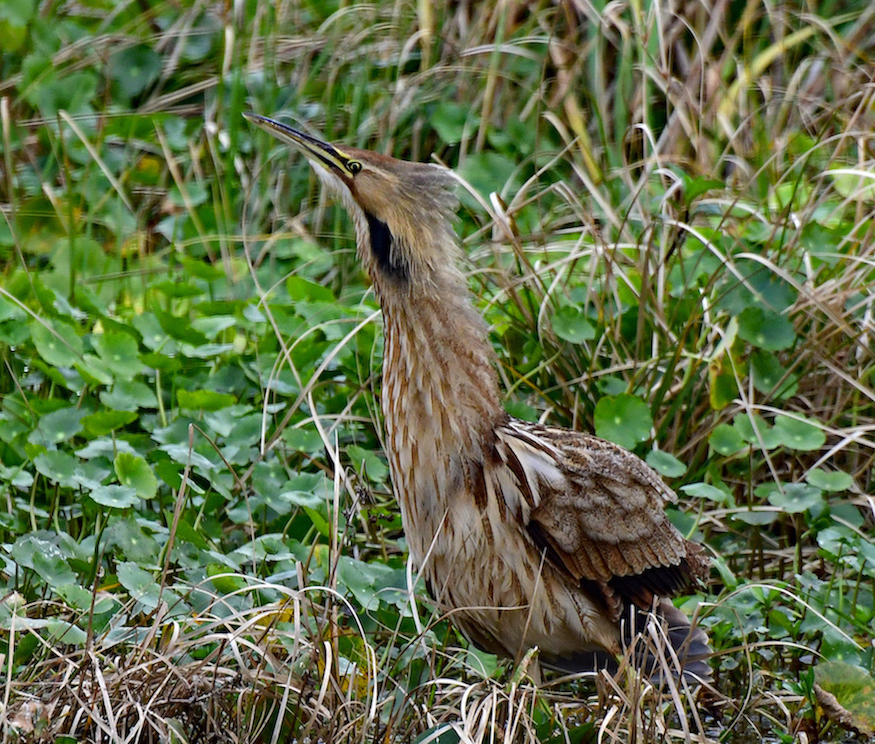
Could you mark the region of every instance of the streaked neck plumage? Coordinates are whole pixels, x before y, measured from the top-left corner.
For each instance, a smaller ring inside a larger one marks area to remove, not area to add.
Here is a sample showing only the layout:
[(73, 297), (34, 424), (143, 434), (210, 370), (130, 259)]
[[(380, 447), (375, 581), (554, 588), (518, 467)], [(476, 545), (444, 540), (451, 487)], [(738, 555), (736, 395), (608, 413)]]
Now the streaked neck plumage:
[[(413, 520), (421, 529), (406, 531), (410, 535), (434, 536), (444, 515), (457, 494), (465, 493), (464, 483), (475, 461), (487, 458), (494, 441), (496, 427), (506, 416), (501, 405), (492, 349), (488, 343), (486, 325), (473, 307), (466, 280), (456, 264), (460, 253), (452, 222), (455, 215), (454, 178), (445, 168), (386, 159), (382, 187), (372, 193), (353, 192), (320, 167), (317, 172), (343, 201), (355, 224), (359, 256), (375, 287), (383, 312), (385, 335), (382, 400), (393, 481), (406, 526)], [(429, 546), (410, 544), (411, 552), (419, 562)]]
[(454, 278), (434, 276), (429, 291), (408, 291), (374, 277), (383, 312), (385, 339), (383, 370), (382, 402), (393, 483), (401, 509), (410, 552), (417, 565), (422, 566), (432, 547), (430, 542), (443, 528), (444, 520), (469, 508), (471, 473), (480, 473), (494, 445), (495, 428), (506, 415), (500, 405), (497, 376), (492, 363), (492, 351), (487, 342), (485, 324), (472, 308), (466, 288)]

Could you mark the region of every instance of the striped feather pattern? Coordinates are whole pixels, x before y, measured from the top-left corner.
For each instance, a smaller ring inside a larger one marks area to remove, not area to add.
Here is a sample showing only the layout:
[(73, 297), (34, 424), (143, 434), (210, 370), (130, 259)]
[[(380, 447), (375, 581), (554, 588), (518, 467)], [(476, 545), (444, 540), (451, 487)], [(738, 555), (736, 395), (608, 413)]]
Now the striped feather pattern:
[[(382, 307), (386, 337), (382, 402), (391, 472), (412, 559), (422, 571), (431, 593), (462, 631), (483, 649), (514, 658), (537, 645), (546, 664), (570, 672), (619, 654), (630, 633), (623, 630), (623, 619), (653, 608), (669, 623), (668, 643), (699, 659), (708, 654), (707, 637), (664, 599), (707, 575), (709, 565), (700, 547), (685, 540), (666, 519), (664, 506), (676, 497), (651, 468), (626, 450), (587, 434), (515, 420), (504, 413), (484, 323), (471, 306), (466, 283), (455, 263), (458, 251), (451, 224), (453, 178), (444, 168), (403, 162), (361, 150), (345, 150), (361, 167), (354, 173), (311, 161), (327, 186), (343, 200), (355, 223), (359, 255), (375, 286)], [(689, 667), (705, 675), (707, 666), (698, 660)]]

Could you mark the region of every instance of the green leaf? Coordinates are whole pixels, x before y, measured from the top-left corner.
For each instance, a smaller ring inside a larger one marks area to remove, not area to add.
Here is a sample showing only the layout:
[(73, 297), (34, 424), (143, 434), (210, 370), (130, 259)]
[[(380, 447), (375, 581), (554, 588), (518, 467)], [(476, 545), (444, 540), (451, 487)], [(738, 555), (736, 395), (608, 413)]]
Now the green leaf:
[(732, 519), (753, 526), (763, 526), (768, 525), (774, 522), (776, 518), (776, 514), (772, 511), (762, 510), (752, 511), (754, 510), (740, 510), (731, 514)]
[(745, 447), (745, 442), (741, 435), (735, 427), (725, 423), (721, 423), (714, 428), (709, 437), (709, 444), (717, 453), (723, 456), (730, 456), (742, 451)]
[(702, 498), (717, 503), (727, 503), (730, 498), (726, 492), (712, 485), (701, 482), (683, 485), (679, 490), (684, 493), (695, 498)]
[(226, 565), (214, 562), (206, 565), (206, 572), (216, 590), (223, 595), (228, 595), (245, 588), (249, 585), (244, 577), (239, 575)]
[(181, 542), (189, 543), (200, 550), (209, 550), (209, 543), (204, 539), (203, 535), (190, 524), (187, 518), (183, 516), (179, 520), (177, 526), (177, 537)]
[[(481, 196), (486, 197), (493, 192), (501, 193), (506, 189), (513, 189), (521, 185), (521, 177), (516, 160), (498, 152), (487, 151), (476, 153), (469, 153), (460, 166), (456, 169), (458, 174), (470, 184)], [(470, 202), (470, 198), (463, 192), (459, 195), (463, 202)]]
[(90, 491), (89, 495), (96, 503), (109, 508), (129, 508), (139, 503), (139, 498), (134, 488), (120, 485), (99, 485)]
[(208, 281), (214, 281), (224, 277), (225, 273), (222, 269), (203, 260), (181, 255), (179, 260), (184, 269), (185, 273), (189, 274), (196, 278), (202, 279)]
[(389, 474), (388, 467), (385, 461), (375, 453), (355, 445), (351, 445), (347, 447), (347, 453), (356, 471), (365, 474), (368, 480), (375, 482), (386, 482)]
[(37, 471), (53, 482), (63, 487), (70, 487), (75, 485), (73, 477), (79, 461), (67, 453), (59, 451), (48, 451), (40, 454), (33, 461)]
[(723, 190), (727, 187), (723, 182), (713, 179), (708, 179), (700, 177), (689, 178), (687, 175), (684, 179), (684, 196), (686, 205), (690, 206), (697, 197), (712, 189)]
[(764, 310), (758, 307), (748, 307), (738, 315), (738, 335), (744, 340), (759, 348), (769, 351), (774, 351), (788, 348), (793, 345), (796, 336), (794, 327), (787, 317), (770, 310)]
[(504, 404), (505, 411), (512, 416), (521, 420), (531, 422), (535, 422), (539, 419), (540, 411), (522, 401), (512, 400), (506, 400)]
[(128, 592), (132, 598), (140, 602), (148, 609), (153, 609), (157, 607), (160, 594), (160, 587), (153, 573), (142, 569), (132, 562), (123, 562), (118, 565), (117, 575), (119, 582)]
[(757, 414), (746, 414), (742, 413), (735, 416), (733, 420), (733, 425), (743, 439), (750, 444), (758, 448), (762, 448), (769, 451), (778, 447), (783, 443), (781, 435), (761, 417)]
[(366, 610), (372, 610), (376, 609), (385, 590), (389, 590), (382, 598), (387, 600), (391, 597), (396, 600), (405, 587), (406, 581), (402, 571), (398, 570), (377, 562), (364, 562), (341, 554), (337, 573), (339, 585), (348, 589), (353, 595), (360, 606)]
[(653, 424), (649, 408), (640, 398), (625, 393), (617, 396), (604, 396), (597, 403), (594, 417), (596, 432), (598, 436), (630, 449), (640, 442), (644, 441), (649, 437)]
[(136, 413), (132, 411), (119, 411), (106, 409), (86, 416), (82, 418), (82, 424), (87, 432), (95, 436), (104, 436), (115, 430), (135, 421), (138, 417)]
[(119, 452), (115, 458), (114, 465), (115, 471), (120, 483), (124, 486), (134, 489), (138, 497), (142, 499), (153, 499), (157, 492), (157, 480), (149, 465), (143, 457), (125, 452)]
[(27, 38), (27, 28), (37, 8), (37, 0), (5, 0), (0, 5), (0, 48), (7, 54), (14, 54), (20, 50)]
[[(160, 352), (170, 355), (174, 353), (176, 347), (171, 337), (162, 325), (158, 317), (151, 313), (146, 312), (136, 315), (131, 323), (141, 336), (145, 347), (153, 351)], [(168, 323), (172, 320), (172, 316), (164, 316)]]
[(139, 95), (143, 92), (157, 80), (162, 68), (162, 59), (158, 54), (148, 47), (142, 44), (127, 47), (111, 55), (107, 66), (110, 78), (118, 84), (123, 95), (129, 99)]
[(816, 539), (819, 546), (827, 555), (830, 559), (835, 560), (841, 555), (845, 555), (850, 551), (856, 551), (856, 546), (859, 540), (858, 536), (851, 530), (843, 525), (839, 525), (827, 527), (818, 531), (816, 535)]
[(232, 316), (222, 315), (203, 317), (195, 319), (191, 324), (195, 329), (203, 333), (208, 338), (212, 340), (216, 338), (222, 332), (230, 328), (236, 328), (238, 323), (237, 319)]
[(82, 611), (88, 611), (90, 608), (94, 599), (92, 592), (76, 584), (67, 584), (65, 585), (60, 585), (55, 588), (56, 593), (63, 598), (65, 602), (73, 608)]
[[(866, 669), (840, 661), (827, 661), (819, 664), (814, 668), (815, 681), (822, 690), (834, 697), (835, 703), (824, 696), (818, 691), (818, 700), (827, 712), (827, 716), (844, 727), (853, 726), (865, 737), (871, 737), (875, 731), (875, 679)], [(839, 706), (840, 710), (835, 709), (835, 704)]]
[(160, 450), (165, 452), (175, 461), (184, 465), (190, 464), (191, 466), (200, 468), (210, 471), (214, 470), (218, 467), (205, 456), (189, 448), (188, 444), (170, 443), (159, 447)]
[(51, 447), (68, 441), (79, 434), (83, 430), (82, 419), (87, 415), (85, 411), (71, 406), (47, 414), (41, 417), (36, 427), (28, 438), (31, 443), (40, 444), (44, 446)]
[(687, 471), (687, 466), (682, 462), (671, 454), (658, 450), (649, 450), (646, 456), (646, 462), (660, 474), (665, 477), (675, 478), (683, 475)]
[[(196, 346), (200, 345), (207, 344), (208, 340), (205, 335), (194, 329), (188, 319), (175, 316), (170, 313), (155, 309), (154, 315), (166, 335), (172, 338), (190, 345)], [(151, 332), (153, 339), (158, 334), (152, 327)], [(152, 348), (146, 340), (144, 335), (144, 342), (148, 348)]]
[(57, 618), (48, 618), (45, 627), (51, 638), (52, 643), (77, 646), (83, 645), (87, 641), (88, 634), (76, 625), (64, 620)]
[(59, 546), (52, 542), (33, 535), (26, 535), (17, 539), (10, 551), (13, 559), (22, 566), (33, 569), (47, 585), (54, 588), (59, 586), (78, 583), (76, 575), (70, 567), (64, 554)]
[(97, 334), (92, 337), (92, 344), (107, 367), (113, 372), (115, 377), (129, 380), (143, 371), (143, 365), (139, 358), (137, 342), (129, 333), (107, 331), (102, 334)]
[(306, 300), (311, 301), (331, 303), (336, 302), (336, 298), (330, 288), (308, 280), (300, 276), (292, 275), (286, 281), (286, 289), (289, 296), (292, 300), (297, 301)]
[(572, 343), (578, 343), (595, 338), (595, 328), (588, 320), (586, 314), (582, 309), (571, 306), (567, 306), (558, 310), (551, 319), (552, 328), (558, 337)]
[(177, 299), (194, 297), (199, 296), (205, 293), (205, 289), (199, 286), (186, 282), (178, 282), (169, 281), (160, 282), (152, 284), (150, 288), (163, 293), (168, 297)]
[(34, 479), (32, 473), (26, 469), (24, 464), (12, 467), (7, 467), (0, 463), (0, 481), (6, 482), (13, 487), (22, 490), (30, 488)]
[(225, 393), (219, 393), (209, 390), (195, 390), (191, 391), (180, 389), (177, 392), (177, 399), (180, 407), (189, 410), (215, 411), (235, 404), (237, 399), (234, 395)]
[(823, 499), (821, 490), (810, 485), (799, 483), (783, 484), (781, 490), (773, 490), (768, 496), (769, 503), (779, 508), (786, 513), (800, 513), (814, 508), (820, 505)]
[(143, 382), (118, 379), (113, 386), (111, 391), (103, 391), (100, 395), (100, 400), (102, 404), (111, 409), (119, 411), (136, 411), (141, 408), (157, 408), (157, 398), (153, 391)]
[(139, 564), (154, 565), (159, 561), (161, 546), (157, 540), (146, 532), (132, 514), (113, 518), (107, 533), (107, 541), (108, 547), (113, 547), (117, 550), (127, 559)]
[(810, 451), (819, 450), (826, 443), (826, 436), (823, 430), (809, 419), (799, 416), (777, 415), (775, 419), (774, 429), (785, 446), (791, 449), (799, 451)]
[(88, 385), (96, 387), (103, 385), (109, 385), (113, 383), (115, 378), (108, 366), (102, 359), (92, 354), (87, 353), (83, 355), (82, 361), (75, 364), (74, 367)]
[(413, 742), (413, 744), (459, 744), (462, 740), (461, 734), (452, 724), (444, 723), (440, 723), (428, 729), (418, 736)]
[(310, 427), (305, 427), (291, 428), (287, 427), (282, 433), (282, 440), (293, 450), (310, 454), (321, 452), (324, 448), (324, 444), (318, 431)]
[(781, 400), (790, 397), (798, 391), (798, 386), (795, 376), (788, 375), (772, 352), (758, 351), (751, 356), (751, 371), (752, 379), (755, 389), (764, 394), (773, 395)]
[(428, 121), (434, 128), (443, 142), (451, 145), (460, 142), (464, 135), (466, 124), (474, 130), (479, 118), (473, 111), (472, 107), (453, 101), (445, 100), (435, 104)]
[(850, 474), (840, 471), (834, 471), (828, 472), (818, 468), (811, 468), (806, 475), (806, 481), (811, 485), (829, 492), (839, 492), (849, 490), (853, 484), (853, 479)]
[(38, 353), (48, 364), (58, 367), (71, 367), (81, 360), (83, 347), (82, 340), (71, 325), (59, 322), (57, 330), (47, 319), (41, 322), (35, 320), (29, 324), (30, 332)]

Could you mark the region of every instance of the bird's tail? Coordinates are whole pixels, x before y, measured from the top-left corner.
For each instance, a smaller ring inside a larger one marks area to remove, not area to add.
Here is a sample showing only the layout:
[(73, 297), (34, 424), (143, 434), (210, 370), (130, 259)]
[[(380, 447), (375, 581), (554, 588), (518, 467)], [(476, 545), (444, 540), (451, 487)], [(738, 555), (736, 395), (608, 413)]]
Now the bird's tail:
[(654, 613), (637, 613), (638, 626), (630, 637), (630, 645), (635, 665), (643, 670), (654, 680), (663, 679), (667, 674), (678, 679), (681, 675), (687, 682), (706, 682), (711, 680), (712, 674), (708, 660), (712, 654), (708, 637), (703, 628), (693, 625), (685, 613), (675, 607), (669, 599), (662, 598), (659, 602)]
[[(689, 683), (708, 682), (713, 678), (708, 660), (712, 654), (707, 634), (700, 626), (691, 624), (690, 619), (667, 599), (663, 598), (656, 605), (653, 611), (645, 612), (633, 606), (629, 608), (629, 615), (622, 623), (624, 655), (632, 665), (656, 683), (669, 677), (682, 678)], [(568, 673), (590, 672), (604, 669), (613, 674), (619, 669), (619, 660), (607, 652), (597, 651), (566, 656), (559, 659), (541, 659), (544, 665), (557, 671)]]

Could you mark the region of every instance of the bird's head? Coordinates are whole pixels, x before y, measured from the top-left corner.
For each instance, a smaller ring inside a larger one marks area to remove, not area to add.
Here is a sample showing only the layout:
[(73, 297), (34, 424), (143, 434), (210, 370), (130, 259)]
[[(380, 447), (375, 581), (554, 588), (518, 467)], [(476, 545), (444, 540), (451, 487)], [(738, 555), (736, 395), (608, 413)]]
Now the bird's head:
[(264, 129), (306, 156), (321, 180), (344, 205), (355, 223), (358, 251), (367, 271), (381, 292), (440, 289), (448, 280), (458, 284), (460, 276), (456, 267), (457, 242), (452, 223), (457, 202), (454, 192), (456, 181), (452, 173), (442, 166), (408, 162), (374, 152), (327, 143), (267, 117), (246, 113), (246, 119)]

